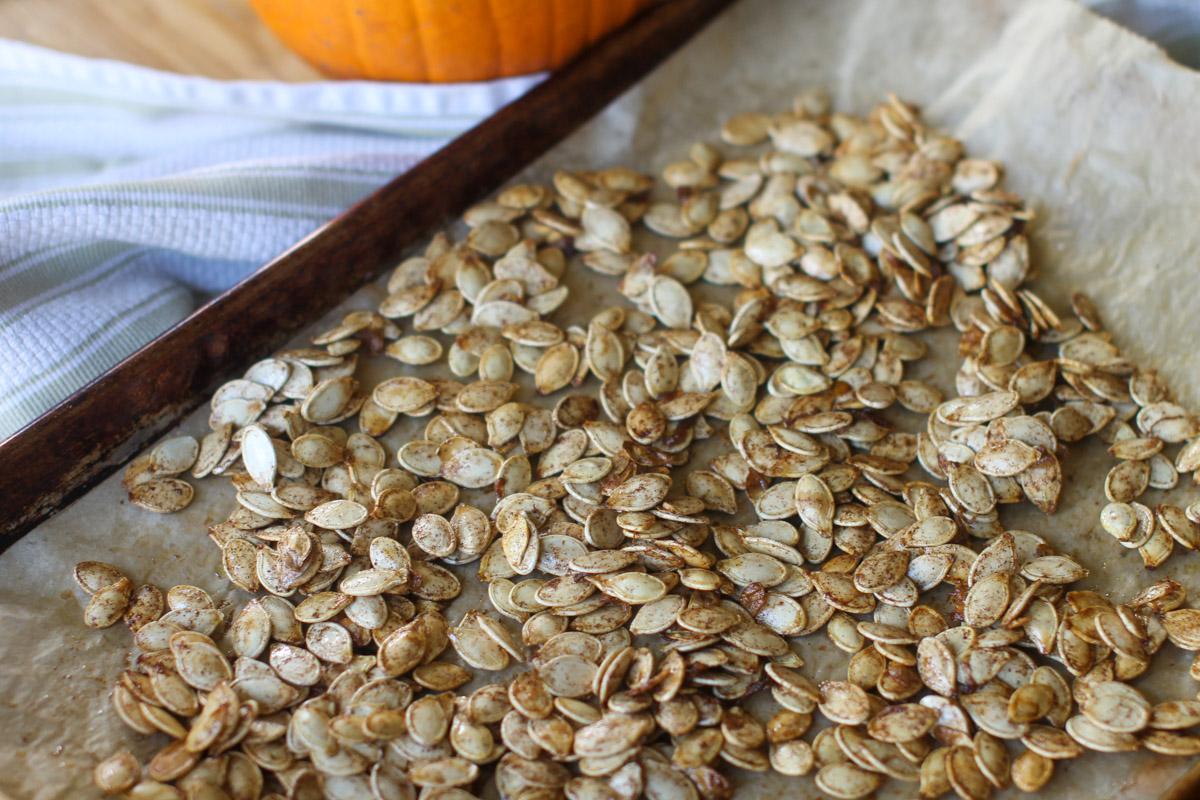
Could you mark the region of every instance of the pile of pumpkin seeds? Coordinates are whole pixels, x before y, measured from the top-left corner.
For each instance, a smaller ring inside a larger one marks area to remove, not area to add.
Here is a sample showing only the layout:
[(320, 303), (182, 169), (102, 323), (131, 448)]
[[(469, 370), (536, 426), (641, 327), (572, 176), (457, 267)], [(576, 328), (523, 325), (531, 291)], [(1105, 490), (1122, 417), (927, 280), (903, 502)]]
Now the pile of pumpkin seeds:
[[(128, 467), (129, 499), (152, 512), (176, 512), (192, 501), (191, 477), (226, 476), (237, 489), (237, 509), (209, 530), (231, 583), (255, 597), (229, 618), (200, 588), (139, 586), (109, 564), (82, 562), (74, 578), (89, 596), (84, 623), (100, 629), (124, 619), (139, 653), (111, 693), (116, 712), (131, 729), (171, 740), (145, 767), (126, 751), (96, 767), (96, 785), (131, 798), (463, 800), (494, 791), (504, 800), (728, 800), (736, 790), (724, 768), (812, 777), (821, 793), (846, 800), (868, 796), (891, 777), (922, 797), (987, 798), (996, 787), (1035, 791), (1050, 782), (1056, 761), (1095, 751), (1200, 755), (1200, 700), (1152, 701), (1130, 685), (1164, 643), (1200, 652), (1200, 617), (1180, 583), (1160, 579), (1118, 604), (1095, 592), (1068, 589), (1088, 572), (1037, 535), (1001, 525), (999, 506), (1027, 502), (1052, 515), (1062, 488), (1066, 445), (1094, 435), (1112, 446), (1102, 527), (1152, 566), (1200, 542), (1200, 507), (1146, 506), (1138, 498), (1200, 469), (1200, 422), (1172, 399), (1158, 375), (1122, 357), (1084, 295), (1061, 315), (1025, 284), (1032, 275), (1024, 203), (1003, 189), (999, 165), (965, 156), (961, 143), (924, 128), (915, 108), (891, 96), (864, 118), (831, 112), (824, 92), (805, 90), (789, 112), (734, 116), (720, 131), (726, 147), (700, 143), (662, 173), (673, 198), (658, 200), (653, 179), (626, 168), (556, 173), (551, 186), (519, 185), (465, 212), (466, 240), (440, 235), (392, 273), (379, 311), (354, 311), (307, 346), (261, 361), (213, 395), (210, 435), (167, 439)], [(551, 321), (568, 295), (567, 267), (611, 275), (628, 303), (564, 325)], [(961, 334), (955, 398), (904, 374), (927, 353), (920, 332), (952, 324)], [(845, 679), (815, 682), (804, 674), (805, 637), (820, 631), (849, 656)], [(389, 453), (379, 440), (400, 417), (428, 417), (423, 436)], [(465, 578), (485, 583), (490, 607), (446, 618)], [(359, 356), (388, 356), (406, 366), (375, 386), (356, 379)], [(728, 287), (725, 303), (700, 301), (697, 283)], [(692, 448), (727, 441), (722, 454), (693, 465)], [(743, 701), (769, 694), (774, 713), (758, 719)], [(457, 379), (422, 377), (420, 367), (444, 361)], [(515, 371), (531, 374), (538, 398), (520, 391)]]

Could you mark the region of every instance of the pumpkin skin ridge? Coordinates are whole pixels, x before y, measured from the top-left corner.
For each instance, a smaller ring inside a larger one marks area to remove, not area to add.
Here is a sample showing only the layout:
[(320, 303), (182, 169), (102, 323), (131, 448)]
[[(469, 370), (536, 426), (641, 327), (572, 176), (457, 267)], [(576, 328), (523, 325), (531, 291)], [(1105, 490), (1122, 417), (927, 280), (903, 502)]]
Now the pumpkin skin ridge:
[(440, 83), (483, 80), (555, 69), (657, 0), (456, 0), (452, 3), (444, 0), (249, 0), (256, 13), (282, 42), (324, 74), (337, 78)]
[(544, 28), (548, 42), (546, 46), (547, 52), (552, 48), (553, 34), (556, 16), (555, 5), (551, 4), (546, 15), (546, 23)]
[[(422, 29), (415, 8), (405, 2), (399, 5), (408, 7), (412, 22), (412, 45), (418, 54), (417, 59), (421, 76), (419, 80), (424, 81), (431, 80), (428, 63), (427, 50), (421, 31)], [(367, 73), (373, 75), (382, 73)]]
[(484, 0), (484, 6), (487, 12), (490, 25), (493, 29), (497, 31), (496, 40), (496, 50), (494, 62), (494, 69), (497, 74), (501, 74), (505, 73), (504, 59), (505, 45), (504, 38), (500, 33), (497, 15), (497, 11), (492, 0)]
[(580, 3), (567, 7), (568, 13), (559, 15), (556, 19), (556, 26), (552, 33), (552, 40), (555, 45), (552, 49), (549, 58), (548, 67), (555, 68), (567, 62), (572, 55), (587, 44), (586, 16), (582, 36), (578, 35), (579, 26), (578, 17)]
[(353, 52), (358, 69), (364, 74), (371, 74), (374, 70), (365, 50), (364, 33), (362, 29), (362, 10), (358, 6), (346, 4), (345, 11), (350, 37), (353, 44)]
[(588, 23), (587, 34), (589, 44), (599, 39), (602, 34), (598, 32), (603, 29), (604, 21), (601, 17), (605, 14), (606, 8), (604, 2), (596, 2), (593, 0), (583, 0), (587, 9), (587, 19)]

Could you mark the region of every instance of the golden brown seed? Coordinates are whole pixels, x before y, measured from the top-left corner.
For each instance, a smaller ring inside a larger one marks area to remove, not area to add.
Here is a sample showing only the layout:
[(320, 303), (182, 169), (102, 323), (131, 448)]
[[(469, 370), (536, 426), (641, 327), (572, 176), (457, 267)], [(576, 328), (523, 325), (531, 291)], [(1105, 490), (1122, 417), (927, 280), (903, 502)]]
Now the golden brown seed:
[(1032, 751), (1027, 750), (1013, 760), (1011, 768), (1011, 777), (1014, 785), (1023, 792), (1036, 792), (1043, 788), (1053, 776), (1054, 764), (1052, 760)]
[(97, 764), (93, 772), (93, 780), (98, 789), (106, 793), (119, 793), (129, 789), (137, 782), (142, 768), (130, 752), (126, 751), (113, 755)]

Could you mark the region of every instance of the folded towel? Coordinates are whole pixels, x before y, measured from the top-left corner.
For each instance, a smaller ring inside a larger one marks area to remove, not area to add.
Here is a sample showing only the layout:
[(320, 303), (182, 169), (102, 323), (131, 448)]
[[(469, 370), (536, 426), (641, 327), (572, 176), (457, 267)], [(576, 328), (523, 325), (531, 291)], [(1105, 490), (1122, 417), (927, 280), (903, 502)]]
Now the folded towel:
[(436, 85), (340, 82), (301, 84), (215, 81), (69, 55), (0, 39), (0, 441), (188, 315), (209, 296), (226, 289), (324, 223), (536, 84), (542, 75), (474, 84)]

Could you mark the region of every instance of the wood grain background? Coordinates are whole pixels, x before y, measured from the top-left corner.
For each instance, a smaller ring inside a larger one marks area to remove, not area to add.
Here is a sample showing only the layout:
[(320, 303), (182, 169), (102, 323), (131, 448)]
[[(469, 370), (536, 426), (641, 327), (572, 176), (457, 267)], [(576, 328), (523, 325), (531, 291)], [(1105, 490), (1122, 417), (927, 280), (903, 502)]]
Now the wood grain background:
[(121, 60), (148, 67), (220, 79), (307, 81), (320, 79), (322, 75), (284, 47), (259, 20), (245, 0), (0, 0), (0, 36), (88, 57)]

